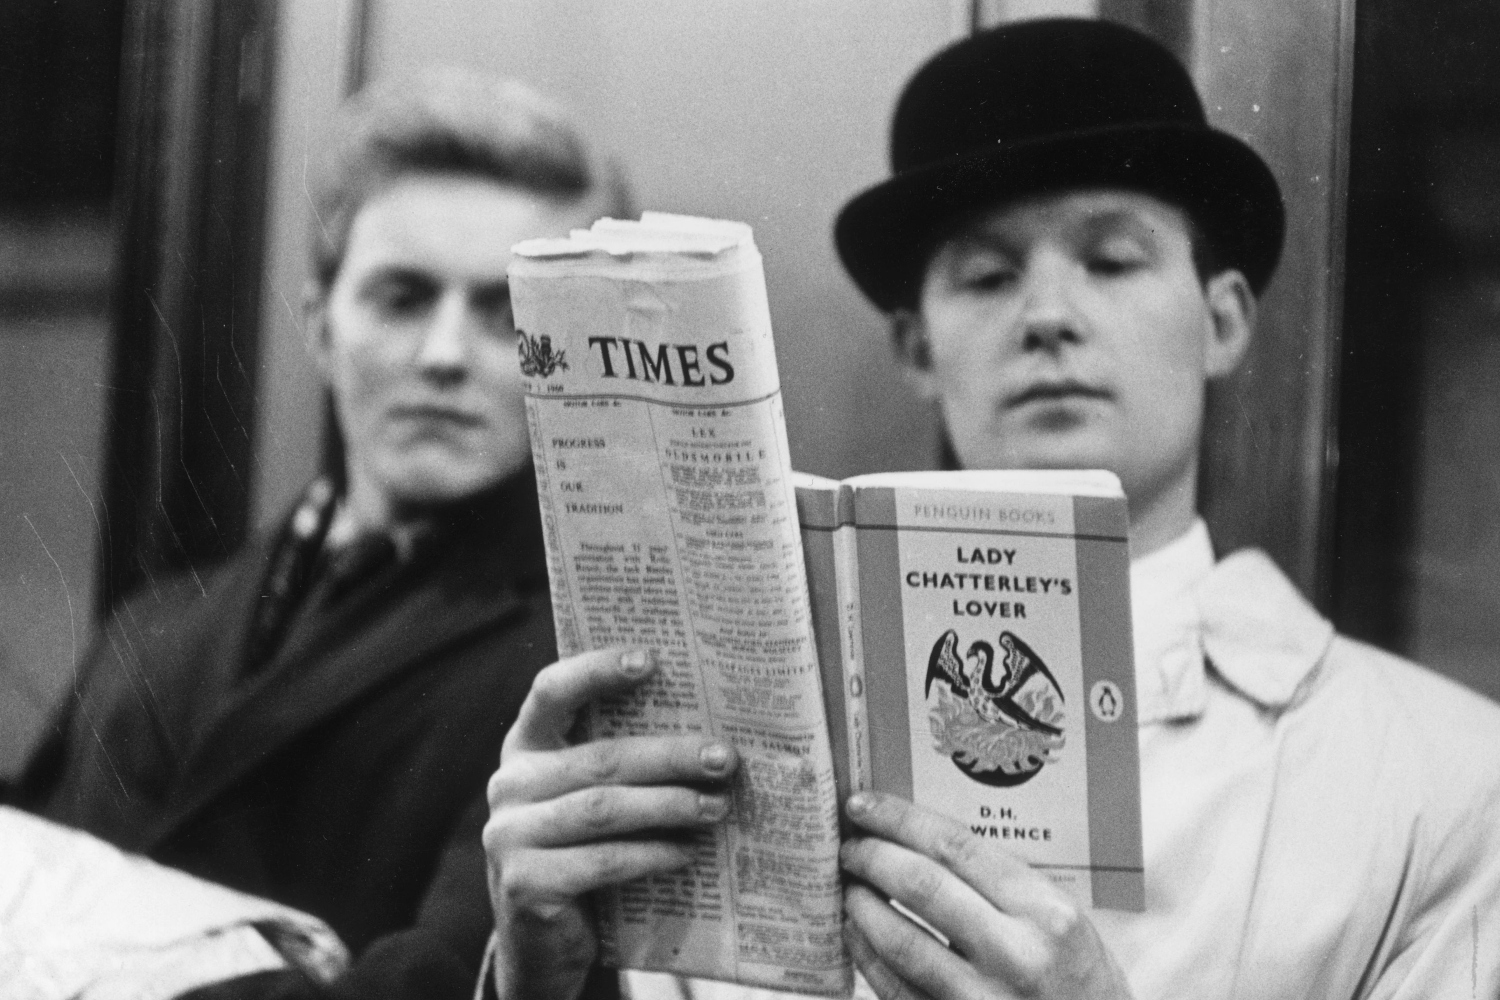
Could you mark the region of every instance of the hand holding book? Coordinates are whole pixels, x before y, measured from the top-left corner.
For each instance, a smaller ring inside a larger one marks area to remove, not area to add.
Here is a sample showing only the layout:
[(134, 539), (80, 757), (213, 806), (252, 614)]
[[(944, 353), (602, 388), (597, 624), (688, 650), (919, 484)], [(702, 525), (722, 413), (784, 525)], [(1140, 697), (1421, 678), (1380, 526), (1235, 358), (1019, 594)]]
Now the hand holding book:
[[(1126, 981), (1079, 902), (1004, 848), (974, 837), (964, 825), (892, 796), (865, 791), (850, 798), (845, 811), (861, 832), (842, 846), (843, 869), (856, 879), (845, 890), (845, 938), (858, 967), (879, 997), (1022, 996), (1076, 1000), (1114, 1000), (1131, 996)], [(950, 940), (946, 949), (930, 933), (886, 902), (896, 900)]]

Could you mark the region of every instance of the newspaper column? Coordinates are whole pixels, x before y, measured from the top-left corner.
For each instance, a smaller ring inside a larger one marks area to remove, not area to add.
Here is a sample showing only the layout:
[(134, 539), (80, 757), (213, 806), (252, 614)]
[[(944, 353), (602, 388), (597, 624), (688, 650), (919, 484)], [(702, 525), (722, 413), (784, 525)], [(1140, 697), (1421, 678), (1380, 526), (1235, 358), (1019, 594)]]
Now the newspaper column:
[(748, 226), (648, 213), (640, 223), (605, 220), (566, 239), (522, 243), (510, 273), (561, 653), (618, 645), (653, 646), (664, 667), (647, 686), (628, 698), (596, 706), (591, 719), (593, 737), (685, 732), (709, 733), (736, 746), (743, 760), (730, 821), (701, 840), (696, 865), (676, 875), (631, 883), (602, 906), (601, 943), (608, 963), (826, 994), (846, 994), (851, 975), (841, 942), (836, 800), (761, 260)]

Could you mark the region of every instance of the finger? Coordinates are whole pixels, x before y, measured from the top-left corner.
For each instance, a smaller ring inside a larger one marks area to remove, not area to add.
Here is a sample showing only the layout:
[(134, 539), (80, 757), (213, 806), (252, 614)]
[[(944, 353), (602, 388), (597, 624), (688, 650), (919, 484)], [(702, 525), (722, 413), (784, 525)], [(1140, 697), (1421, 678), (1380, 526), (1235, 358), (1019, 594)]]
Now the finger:
[(705, 793), (677, 786), (599, 786), (578, 791), (550, 800), (496, 814), (491, 820), (508, 843), (532, 846), (562, 846), (629, 837), (646, 832), (703, 827), (724, 820), (730, 809), (729, 793)]
[(886, 989), (895, 989), (892, 979), (909, 992), (895, 992), (896, 996), (928, 996), (940, 999), (980, 995), (980, 980), (966, 960), (942, 945), (926, 931), (899, 913), (867, 887), (852, 884), (845, 892), (845, 904), (849, 920), (890, 974)]
[(1030, 966), (1036, 946), (1036, 935), (1024, 921), (1000, 910), (957, 875), (934, 860), (905, 847), (878, 838), (866, 837), (849, 840), (841, 850), (841, 862), (846, 870), (888, 897), (898, 901), (949, 939), (956, 951), (1012, 979)]
[(929, 1000), (926, 995), (901, 979), (877, 954), (852, 919), (844, 922), (844, 935), (846, 943), (856, 966), (880, 1000)]
[(580, 710), (594, 700), (627, 691), (656, 670), (656, 657), (652, 651), (639, 649), (609, 649), (585, 653), (558, 661), (539, 672), (504, 742), (502, 754), (516, 750), (553, 749), (568, 746), (567, 735), (574, 725)]
[(877, 793), (863, 792), (850, 797), (845, 810), (854, 823), (885, 840), (899, 844), (944, 866), (1002, 912), (1020, 915), (1031, 913), (1040, 899), (1049, 901), (1060, 892), (1011, 851), (981, 840), (959, 822), (926, 810), (898, 797)]
[(690, 846), (663, 840), (617, 841), (562, 848), (539, 849), (517, 853), (495, 872), (494, 885), (498, 899), (511, 913), (525, 913), (551, 920), (558, 908), (571, 903), (587, 893), (620, 885), (635, 879), (677, 871), (693, 862), (693, 852)]
[(739, 762), (734, 750), (726, 744), (696, 736), (643, 736), (598, 740), (561, 750), (510, 754), (490, 780), (487, 793), (492, 811), (505, 804), (543, 801), (588, 787), (611, 785), (696, 784), (715, 785), (731, 778)]

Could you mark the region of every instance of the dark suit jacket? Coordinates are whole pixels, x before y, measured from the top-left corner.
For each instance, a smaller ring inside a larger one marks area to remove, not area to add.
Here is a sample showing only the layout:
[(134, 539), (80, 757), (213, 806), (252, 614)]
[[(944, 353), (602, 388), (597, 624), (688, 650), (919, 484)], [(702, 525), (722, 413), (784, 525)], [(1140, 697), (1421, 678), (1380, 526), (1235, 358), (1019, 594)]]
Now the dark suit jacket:
[(321, 628), (291, 630), (287, 642), (247, 684), (240, 672), (251, 621), (266, 575), (270, 544), (256, 543), (211, 579), (171, 581), (117, 609), (86, 664), (54, 734), (32, 761), (19, 787), (19, 804), (190, 873), (315, 913), (334, 927), (357, 958), (335, 993), (351, 996), (469, 997), (491, 923), (481, 842), (485, 781), (497, 765), (500, 744), (537, 670), (556, 657), (533, 481), (526, 475), (497, 491), (495, 514), (478, 529), (455, 533), (379, 587), (367, 587), (328, 615)]

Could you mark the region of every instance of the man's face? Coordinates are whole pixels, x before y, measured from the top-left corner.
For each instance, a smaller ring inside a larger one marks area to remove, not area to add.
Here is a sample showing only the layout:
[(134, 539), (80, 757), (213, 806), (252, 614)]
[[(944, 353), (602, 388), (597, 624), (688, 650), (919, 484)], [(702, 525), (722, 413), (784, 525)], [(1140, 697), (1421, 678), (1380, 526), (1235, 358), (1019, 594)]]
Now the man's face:
[(568, 229), (587, 222), (578, 206), (565, 205), (492, 181), (459, 176), (414, 174), (399, 179), (364, 202), (351, 225), (345, 258), (317, 318), (315, 345), (320, 367), (333, 391), (347, 447), (351, 499), (389, 510), (459, 500), (501, 480), (531, 459), (506, 272), (512, 244), (534, 237), (565, 235)]
[(957, 456), (966, 468), (1106, 468), (1118, 473), (1131, 500), (1150, 499), (1169, 487), (1190, 488), (1195, 479), (1206, 380), (1231, 371), (1248, 338), (1249, 292), (1238, 272), (1227, 272), (1203, 285), (1194, 269), (1189, 221), (1181, 210), (1148, 195), (1112, 190), (1084, 190), (1009, 202), (977, 214), (936, 250), (924, 278), (919, 311), (904, 321), (902, 346), (923, 390), (938, 400)]

